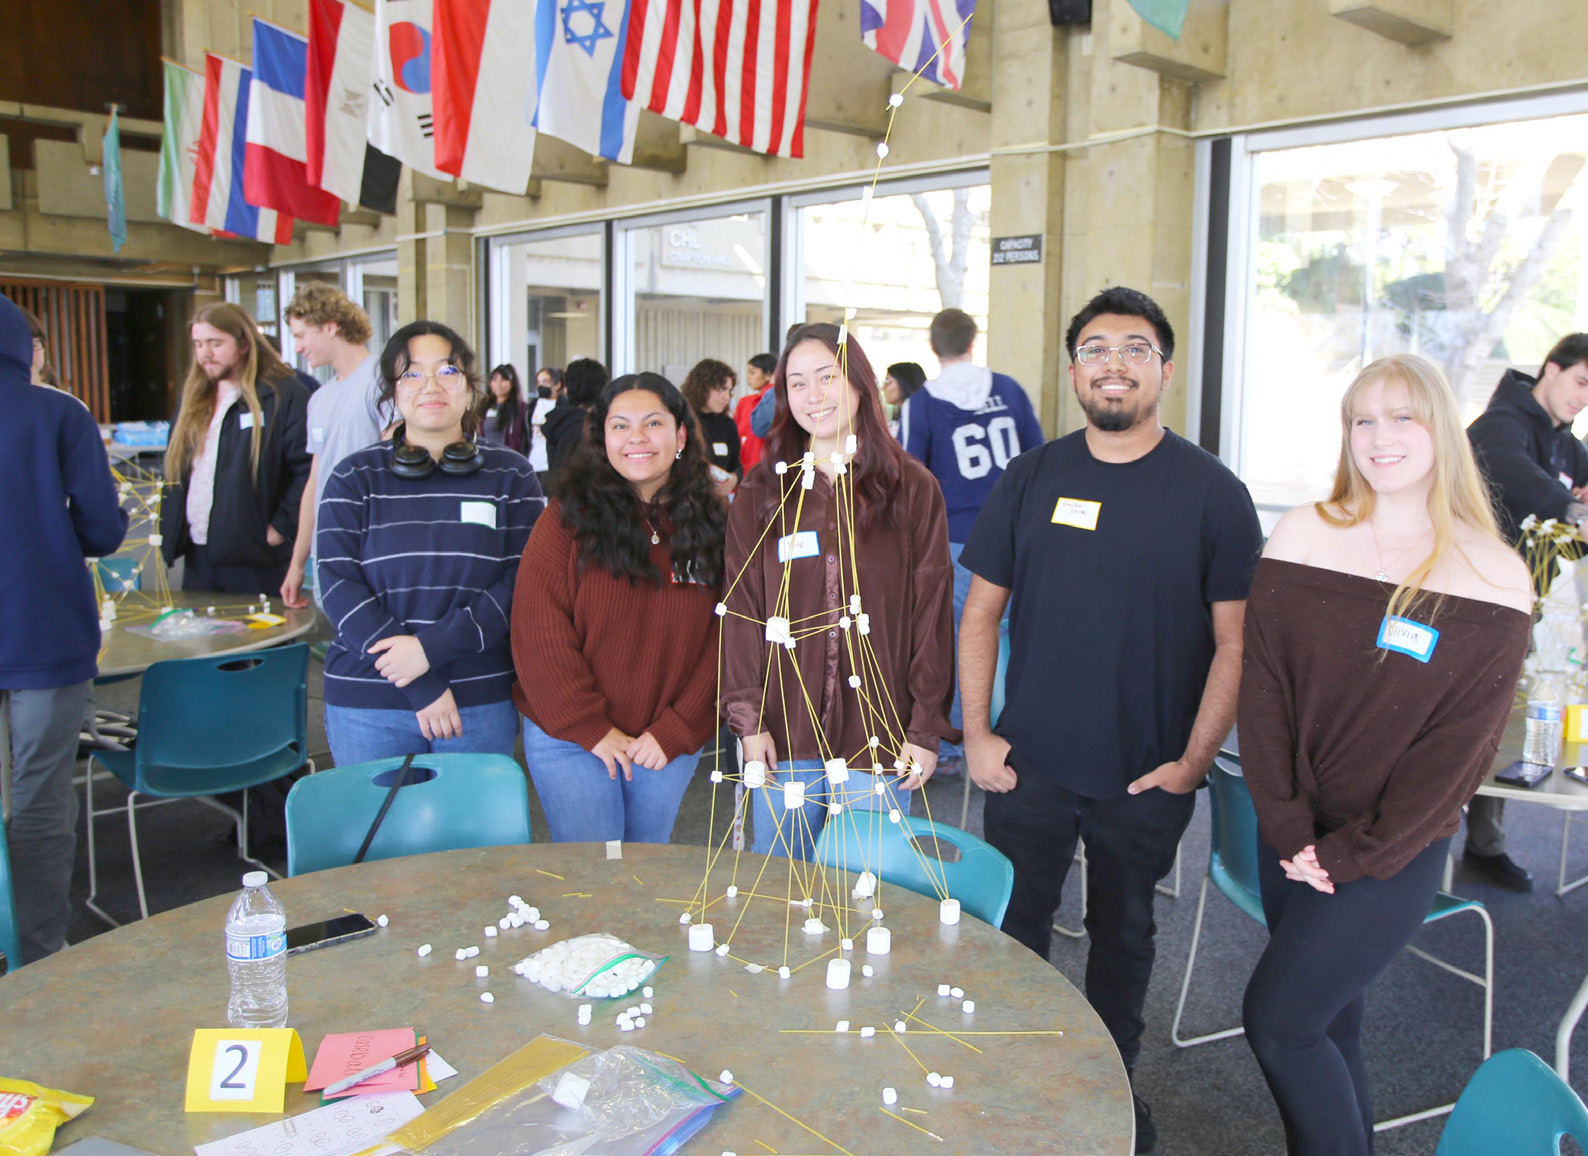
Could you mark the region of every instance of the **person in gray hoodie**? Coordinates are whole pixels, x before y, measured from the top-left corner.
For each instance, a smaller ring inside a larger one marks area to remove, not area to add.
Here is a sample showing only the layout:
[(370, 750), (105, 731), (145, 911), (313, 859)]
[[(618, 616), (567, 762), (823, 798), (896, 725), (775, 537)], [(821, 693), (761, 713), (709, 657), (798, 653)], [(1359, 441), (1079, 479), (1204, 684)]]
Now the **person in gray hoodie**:
[[(1478, 464), (1489, 487), (1500, 530), (1515, 545), (1522, 547), (1521, 523), (1531, 514), (1540, 522), (1550, 519), (1578, 526), (1579, 535), (1588, 516), (1588, 450), (1572, 435), (1572, 422), (1588, 403), (1588, 333), (1575, 333), (1560, 340), (1550, 352), (1536, 377), (1512, 368), (1504, 373), (1484, 413), (1472, 422), (1467, 431)], [(1504, 800), (1480, 795), (1469, 803), (1464, 863), (1486, 880), (1513, 891), (1530, 892), (1533, 882), (1525, 869), (1508, 856), (1503, 825)], [(1552, 563), (1548, 572), (1537, 576), (1539, 598), (1546, 594), (1558, 570)]]
[(44, 957), (65, 946), (78, 803), (71, 777), (101, 640), (93, 582), (85, 560), (114, 553), (128, 529), (98, 428), (87, 408), (70, 394), (31, 383), (32, 335), (20, 308), (0, 295), (0, 466), (0, 539), (11, 547), (0, 553), (0, 693), (9, 704), (12, 778), (11, 813), (4, 826), (11, 867), (21, 960), (9, 960), (12, 968)]

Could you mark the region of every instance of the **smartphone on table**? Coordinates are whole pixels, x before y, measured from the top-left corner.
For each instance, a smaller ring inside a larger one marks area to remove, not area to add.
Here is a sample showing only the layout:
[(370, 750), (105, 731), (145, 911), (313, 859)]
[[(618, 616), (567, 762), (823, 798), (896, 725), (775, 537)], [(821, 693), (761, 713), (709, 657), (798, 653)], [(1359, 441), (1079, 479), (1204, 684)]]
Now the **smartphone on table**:
[(324, 921), (307, 924), (289, 929), (286, 933), (288, 955), (297, 954), (371, 935), (377, 930), (377, 925), (362, 914), (352, 913)]

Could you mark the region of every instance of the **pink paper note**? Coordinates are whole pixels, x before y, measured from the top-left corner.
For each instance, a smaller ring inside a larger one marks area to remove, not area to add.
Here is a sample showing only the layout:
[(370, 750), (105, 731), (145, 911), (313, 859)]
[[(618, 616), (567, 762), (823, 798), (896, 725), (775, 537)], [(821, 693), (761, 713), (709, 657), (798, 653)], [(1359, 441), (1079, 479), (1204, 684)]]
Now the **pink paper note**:
[[(320, 1089), (416, 1046), (416, 1034), (413, 1028), (328, 1034), (320, 1044), (305, 1085), (305, 1092)], [(419, 1084), (418, 1064), (407, 1064), (352, 1087), (332, 1098), (392, 1091), (417, 1091)]]

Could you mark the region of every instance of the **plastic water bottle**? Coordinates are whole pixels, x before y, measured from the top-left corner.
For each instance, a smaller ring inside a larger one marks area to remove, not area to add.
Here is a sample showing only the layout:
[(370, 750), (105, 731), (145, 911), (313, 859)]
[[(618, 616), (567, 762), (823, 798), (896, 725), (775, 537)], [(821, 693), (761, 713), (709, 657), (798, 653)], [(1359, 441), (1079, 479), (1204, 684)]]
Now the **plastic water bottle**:
[(232, 988), (228, 1005), (228, 1022), (231, 1027), (252, 1029), (284, 1027), (288, 1012), (285, 965), (286, 955), (286, 921), (283, 907), (268, 889), (268, 875), (260, 870), (243, 875), (244, 891), (234, 900), (227, 917), (226, 950)]
[(1561, 700), (1553, 679), (1541, 676), (1534, 683), (1527, 702), (1523, 762), (1534, 765), (1553, 767), (1557, 761), (1562, 737), (1562, 709)]

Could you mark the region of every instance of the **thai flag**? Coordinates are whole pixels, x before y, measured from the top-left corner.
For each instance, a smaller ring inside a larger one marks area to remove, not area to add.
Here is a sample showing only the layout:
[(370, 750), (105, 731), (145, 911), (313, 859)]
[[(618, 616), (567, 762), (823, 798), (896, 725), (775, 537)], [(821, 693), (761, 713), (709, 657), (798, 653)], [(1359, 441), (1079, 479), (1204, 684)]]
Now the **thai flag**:
[(525, 116), (535, 101), (535, 71), (525, 64), (535, 58), (535, 9), (521, 0), (434, 0), (432, 24), (432, 94), (435, 123), (434, 150), (436, 167), (475, 184), (522, 196), (530, 177), (535, 135)]
[(867, 46), (909, 71), (957, 92), (961, 87), (965, 58), (965, 45), (976, 0), (860, 0), (862, 40)]
[(246, 139), (251, 70), (237, 62), (207, 53), (203, 121), (195, 160), (193, 193), (190, 210), (193, 223), (236, 236), (284, 245), (292, 240), (292, 218), (270, 209), (251, 206), (244, 196)]
[(245, 197), (253, 205), (272, 208), (304, 220), (335, 227), (339, 221), (341, 199), (308, 182), (307, 167), (305, 86), (308, 40), (256, 18), (253, 22), (253, 69), (247, 118), (245, 173)]

